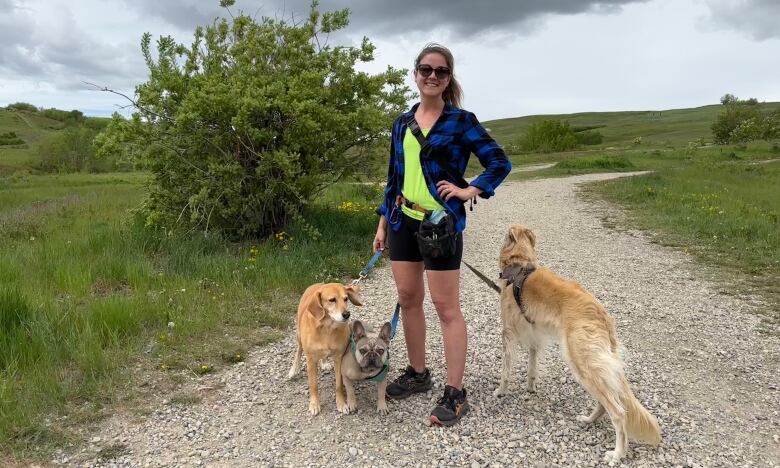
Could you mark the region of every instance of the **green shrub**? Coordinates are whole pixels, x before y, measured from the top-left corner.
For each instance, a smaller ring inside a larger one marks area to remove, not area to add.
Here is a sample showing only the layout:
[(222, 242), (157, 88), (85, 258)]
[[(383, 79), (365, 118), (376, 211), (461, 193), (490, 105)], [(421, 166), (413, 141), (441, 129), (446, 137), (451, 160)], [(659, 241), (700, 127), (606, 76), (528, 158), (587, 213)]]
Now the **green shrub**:
[(727, 94), (721, 98), (721, 102), (724, 106), (724, 111), (717, 116), (716, 120), (711, 126), (715, 143), (720, 144), (747, 142), (758, 138), (770, 139), (774, 128), (774, 120), (772, 116), (763, 116), (755, 98), (740, 101), (735, 95)]
[(15, 132), (8, 132), (0, 134), (0, 145), (16, 145), (25, 144), (24, 140), (17, 136)]
[(49, 136), (39, 145), (38, 152), (40, 159), (39, 168), (46, 172), (103, 172), (122, 169), (113, 158), (97, 158), (93, 144), (93, 140), (97, 132), (85, 127), (68, 127)]
[[(394, 118), (404, 108), (410, 96), (403, 71), (389, 67), (385, 72), (374, 75), (354, 70), (356, 62), (372, 62), (374, 47), (366, 37), (358, 47), (324, 46), (323, 37), (348, 25), (348, 10), (320, 14), (315, 3), (306, 19), (289, 22), (237, 14), (205, 28), (197, 27), (192, 47), (176, 43), (172, 37), (160, 37), (155, 54), (151, 49), (151, 35), (146, 33), (141, 46), (149, 71), (149, 81), (136, 87), (137, 112), (130, 121), (115, 115), (105, 132), (98, 137), (101, 154), (117, 154), (140, 161), (155, 176), (144, 209), (147, 224), (170, 230), (219, 231), (231, 238), (263, 237), (282, 228), (289, 220), (300, 219), (301, 210), (324, 188), (365, 165), (370, 153), (359, 150), (386, 136)], [(222, 6), (231, 7), (233, 0), (221, 0)]]
[(603, 136), (600, 132), (596, 131), (583, 131), (575, 133), (575, 137), (578, 144), (585, 145), (597, 145), (603, 143)]
[(568, 122), (550, 119), (534, 121), (529, 127), (526, 133), (521, 139), (519, 143), (522, 150), (548, 153), (564, 151), (577, 147), (577, 140), (574, 133), (571, 129)]
[(77, 110), (66, 111), (54, 108), (50, 108), (48, 109), (44, 109), (39, 112), (42, 116), (65, 123), (67, 125), (79, 124), (83, 122), (87, 119), (82, 112)]
[(8, 110), (21, 110), (31, 112), (37, 112), (38, 108), (32, 104), (24, 102), (15, 102), (17, 103), (10, 104), (5, 108)]

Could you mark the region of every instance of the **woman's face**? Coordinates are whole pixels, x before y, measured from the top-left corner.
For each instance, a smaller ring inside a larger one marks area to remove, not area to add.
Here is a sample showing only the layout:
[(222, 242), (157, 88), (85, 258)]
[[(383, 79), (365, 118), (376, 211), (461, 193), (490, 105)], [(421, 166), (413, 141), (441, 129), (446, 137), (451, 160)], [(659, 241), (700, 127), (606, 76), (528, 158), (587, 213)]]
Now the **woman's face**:
[[(422, 96), (429, 97), (440, 97), (449, 84), (451, 71), (444, 56), (438, 53), (429, 53), (421, 59), (414, 73), (416, 84)], [(424, 72), (430, 72), (430, 74), (426, 77)]]

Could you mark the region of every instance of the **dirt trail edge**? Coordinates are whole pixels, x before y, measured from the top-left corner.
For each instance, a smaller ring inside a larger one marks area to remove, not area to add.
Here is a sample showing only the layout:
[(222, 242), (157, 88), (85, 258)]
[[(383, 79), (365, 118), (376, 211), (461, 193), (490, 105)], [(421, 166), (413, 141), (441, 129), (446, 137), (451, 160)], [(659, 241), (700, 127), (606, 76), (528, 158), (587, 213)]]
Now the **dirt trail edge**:
[[(466, 269), (461, 272), (462, 308), (468, 324), (469, 347), (465, 381), (472, 409), (458, 426), (448, 429), (426, 427), (423, 423), (442, 390), (445, 373), (440, 331), (433, 307), (426, 298), (428, 362), (435, 379), (434, 392), (391, 403), (389, 416), (376, 414), (374, 383), (357, 383), (359, 411), (352, 415), (336, 413), (332, 370), (320, 372), (322, 413), (315, 417), (308, 416), (305, 371), (296, 380), (286, 380), (293, 350), (292, 334), (278, 343), (253, 350), (245, 363), (189, 383), (190, 391), (204, 395), (200, 404), (168, 405), (163, 394), (148, 416), (117, 414), (106, 421), (84, 452), (59, 455), (54, 463), (76, 466), (138, 467), (185, 466), (601, 466), (603, 454), (614, 446), (614, 434), (608, 420), (584, 428), (575, 418), (590, 411), (591, 399), (572, 378), (553, 345), (542, 358), (537, 394), (526, 393), (522, 384), (526, 374), (525, 353), (521, 351), (509, 396), (493, 397), (500, 370), (500, 324), (497, 295)], [(525, 223), (537, 233), (540, 262), (590, 289), (616, 318), (628, 376), (638, 398), (661, 423), (663, 442), (658, 449), (631, 443), (625, 466), (780, 466), (780, 340), (756, 332), (757, 318), (748, 312), (759, 304), (754, 298), (722, 293), (723, 286), (706, 281), (707, 273), (683, 253), (655, 244), (642, 232), (611, 230), (600, 221), (605, 217), (621, 216), (617, 206), (585, 201), (576, 195), (578, 184), (632, 175), (620, 173), (506, 183), (492, 200), (481, 202), (469, 216), (465, 240), (465, 259), (491, 276), (497, 276), (497, 254), (509, 223)], [(366, 305), (352, 314), (376, 326), (390, 317), (396, 296), (389, 267), (377, 268), (364, 283), (363, 298)], [(402, 331), (392, 343), (391, 379), (407, 364)], [(101, 448), (115, 458), (99, 458)]]

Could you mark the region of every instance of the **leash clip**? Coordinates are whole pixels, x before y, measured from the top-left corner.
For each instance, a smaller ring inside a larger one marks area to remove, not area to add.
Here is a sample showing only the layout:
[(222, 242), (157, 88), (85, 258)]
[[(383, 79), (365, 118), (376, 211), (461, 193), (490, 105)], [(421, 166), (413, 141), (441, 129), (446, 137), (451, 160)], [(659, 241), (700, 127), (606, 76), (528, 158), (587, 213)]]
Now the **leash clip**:
[(351, 285), (354, 286), (358, 285), (360, 281), (362, 281), (368, 275), (366, 275), (361, 272), (358, 277), (351, 282)]

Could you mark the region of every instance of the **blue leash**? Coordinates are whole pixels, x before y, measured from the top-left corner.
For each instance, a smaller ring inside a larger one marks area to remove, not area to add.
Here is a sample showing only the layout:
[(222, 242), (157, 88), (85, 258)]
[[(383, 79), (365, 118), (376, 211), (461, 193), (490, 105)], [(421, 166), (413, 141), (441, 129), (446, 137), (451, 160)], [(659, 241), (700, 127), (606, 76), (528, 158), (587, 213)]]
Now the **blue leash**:
[[(381, 249), (376, 251), (364, 269), (360, 271), (358, 278), (352, 281), (352, 285), (356, 285), (365, 278), (366, 278), (382, 255), (384, 249)], [(391, 320), (391, 341), (396, 334), (400, 315), (401, 305), (397, 302), (393, 316)]]

